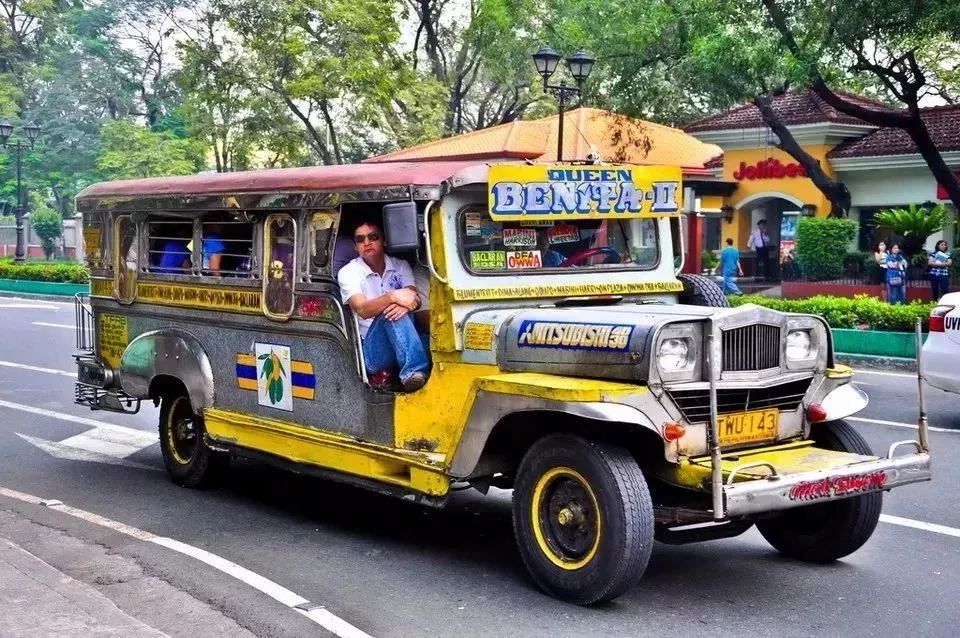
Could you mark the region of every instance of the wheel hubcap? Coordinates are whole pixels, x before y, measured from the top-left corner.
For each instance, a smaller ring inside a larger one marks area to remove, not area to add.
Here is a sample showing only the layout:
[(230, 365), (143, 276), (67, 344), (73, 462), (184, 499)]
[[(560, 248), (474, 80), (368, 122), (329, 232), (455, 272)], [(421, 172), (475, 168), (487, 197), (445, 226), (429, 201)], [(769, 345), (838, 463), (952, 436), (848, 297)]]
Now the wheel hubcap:
[(169, 449), (175, 461), (184, 465), (190, 463), (197, 444), (197, 425), (193, 413), (185, 399), (179, 398), (171, 411), (171, 423), (169, 429)]
[(599, 544), (601, 525), (599, 509), (596, 499), (586, 479), (576, 471), (569, 468), (554, 468), (543, 475), (535, 487), (532, 512), (535, 537), (542, 551), (555, 564), (565, 569), (577, 569), (588, 563), (593, 557)]

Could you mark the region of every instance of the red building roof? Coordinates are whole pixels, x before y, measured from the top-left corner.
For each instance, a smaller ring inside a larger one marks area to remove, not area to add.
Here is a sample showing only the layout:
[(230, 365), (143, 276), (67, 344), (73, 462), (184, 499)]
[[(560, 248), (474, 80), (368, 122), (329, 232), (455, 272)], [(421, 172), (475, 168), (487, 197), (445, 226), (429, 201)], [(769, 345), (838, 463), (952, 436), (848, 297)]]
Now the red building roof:
[[(897, 128), (882, 128), (861, 137), (845, 141), (828, 153), (828, 158), (844, 158), (918, 154), (918, 149), (906, 132)], [(960, 105), (948, 105), (921, 109), (921, 116), (933, 141), (941, 152), (960, 150)]]
[[(861, 120), (839, 112), (825, 102), (812, 90), (793, 91), (773, 96), (772, 101), (773, 107), (786, 125), (825, 123), (866, 124)], [(694, 122), (684, 127), (687, 132), (765, 128), (765, 123), (758, 108), (753, 103), (746, 103)], [(838, 91), (839, 95), (862, 106), (875, 109), (890, 110), (890, 106), (865, 97)]]

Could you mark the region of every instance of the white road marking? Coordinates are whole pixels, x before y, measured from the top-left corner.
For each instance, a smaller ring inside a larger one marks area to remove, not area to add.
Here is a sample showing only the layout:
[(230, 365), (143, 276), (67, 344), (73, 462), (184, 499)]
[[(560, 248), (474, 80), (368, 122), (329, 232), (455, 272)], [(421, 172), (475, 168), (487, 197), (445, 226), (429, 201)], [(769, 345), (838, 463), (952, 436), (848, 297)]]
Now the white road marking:
[(158, 536), (151, 533), (93, 513), (66, 505), (55, 499), (46, 499), (0, 487), (0, 495), (37, 505), (45, 505), (50, 508), (141, 540), (162, 546), (204, 563), (248, 585), (301, 614), (341, 638), (371, 638), (368, 634), (323, 607), (314, 603), (277, 583), (265, 577), (222, 557), (197, 547), (170, 538)]
[(909, 378), (914, 380), (918, 379), (916, 374), (888, 372), (871, 370), (855, 369), (854, 371), (855, 375), (862, 374), (883, 376), (898, 377)]
[(5, 309), (44, 309), (58, 311), (61, 309), (57, 305), (27, 303), (0, 303), (0, 308)]
[[(859, 417), (846, 417), (847, 420), (882, 425), (892, 426), (912, 429), (916, 430), (920, 428), (916, 424)], [(960, 434), (960, 430), (947, 428), (928, 426), (928, 430), (934, 432), (949, 433)]]
[(0, 361), (0, 366), (14, 368), (23, 369), (32, 371), (65, 376), (76, 378), (76, 372), (28, 365), (20, 363), (7, 361)]
[(958, 538), (960, 538), (960, 529), (937, 524), (930, 523), (896, 516), (881, 514), (880, 519), (881, 522), (937, 533)]
[(89, 426), (96, 428), (116, 429), (122, 431), (130, 430), (130, 428), (88, 418), (22, 404), (8, 401), (0, 399), (0, 407), (21, 411), (38, 415)]
[(32, 322), (32, 325), (46, 327), (62, 328), (66, 329), (75, 330), (76, 326), (72, 324), (49, 323), (47, 322)]

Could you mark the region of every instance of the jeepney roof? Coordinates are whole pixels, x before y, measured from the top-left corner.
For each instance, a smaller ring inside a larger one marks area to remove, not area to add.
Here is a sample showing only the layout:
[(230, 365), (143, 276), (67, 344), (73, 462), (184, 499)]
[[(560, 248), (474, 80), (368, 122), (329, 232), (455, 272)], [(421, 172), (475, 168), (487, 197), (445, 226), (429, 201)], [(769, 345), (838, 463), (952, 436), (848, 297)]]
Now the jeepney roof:
[[(393, 186), (438, 186), (449, 180), (455, 185), (470, 183), (478, 179), (485, 179), (487, 163), (473, 161), (439, 161), (380, 164), (357, 164), (292, 168), (151, 178), (97, 183), (86, 188), (77, 195), (78, 200), (112, 197), (166, 197), (274, 192), (283, 193), (321, 191), (357, 191)], [(459, 179), (451, 180), (454, 176), (471, 167), (479, 170), (467, 171)]]

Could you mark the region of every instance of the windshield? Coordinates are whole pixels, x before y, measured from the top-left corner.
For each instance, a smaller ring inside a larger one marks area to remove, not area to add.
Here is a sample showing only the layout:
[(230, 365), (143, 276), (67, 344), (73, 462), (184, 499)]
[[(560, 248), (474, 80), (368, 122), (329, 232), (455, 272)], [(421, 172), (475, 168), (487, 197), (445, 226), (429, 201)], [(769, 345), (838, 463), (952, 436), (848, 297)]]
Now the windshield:
[(541, 221), (499, 222), (492, 220), (485, 209), (469, 208), (461, 212), (458, 231), (462, 260), (469, 270), (477, 274), (491, 274), (506, 273), (515, 274), (572, 269), (606, 270), (615, 269), (643, 270), (655, 267), (659, 260), (656, 219), (589, 219), (566, 221)]

